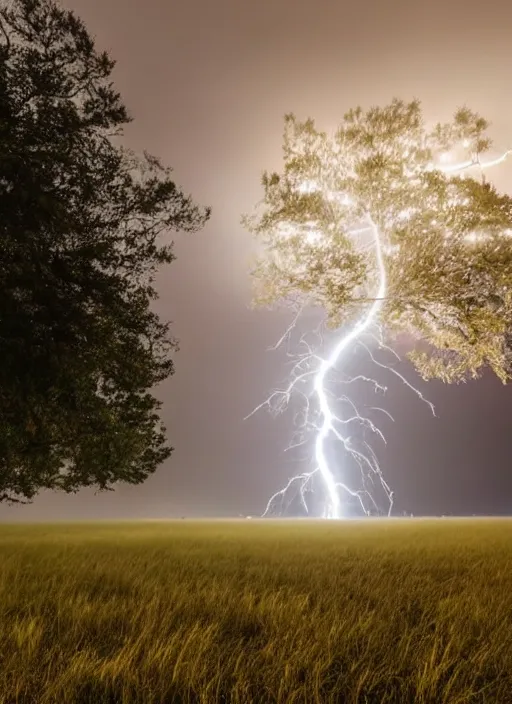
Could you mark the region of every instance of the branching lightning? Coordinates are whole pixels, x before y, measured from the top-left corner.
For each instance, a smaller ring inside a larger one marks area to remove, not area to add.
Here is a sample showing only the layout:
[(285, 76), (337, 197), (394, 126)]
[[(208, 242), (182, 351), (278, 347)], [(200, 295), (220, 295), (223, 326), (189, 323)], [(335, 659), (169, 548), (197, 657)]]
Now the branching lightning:
[[(376, 393), (386, 393), (386, 387), (375, 379), (362, 374), (339, 378), (339, 367), (348, 351), (359, 347), (377, 369), (394, 376), (421, 400), (435, 416), (434, 405), (390, 363), (379, 358), (380, 353), (385, 352), (399, 362), (400, 358), (395, 351), (384, 344), (379, 324), (379, 314), (387, 294), (387, 276), (384, 253), (385, 249), (378, 227), (368, 212), (350, 231), (352, 237), (371, 236), (360, 245), (370, 247), (376, 262), (376, 278), (374, 298), (368, 299), (369, 307), (351, 327), (339, 330), (331, 351), (327, 356), (321, 356), (304, 337), (301, 341), (306, 353), (294, 355), (290, 381), (286, 387), (274, 392), (247, 417), (267, 406), (275, 415), (285, 410), (295, 395), (301, 399), (302, 407), (298, 415), (298, 430), (287, 450), (307, 445), (311, 433), (315, 434), (313, 469), (292, 476), (286, 485), (270, 497), (263, 515), (284, 515), (291, 500), (298, 498), (305, 514), (312, 514), (307, 495), (315, 495), (321, 504), (320, 514), (325, 518), (339, 519), (344, 517), (347, 500), (356, 503), (363, 514), (391, 514), (393, 507), (393, 492), (383, 476), (374, 451), (366, 440), (353, 442), (354, 426), (366, 429), (385, 443), (384, 435), (371, 418), (361, 414), (352, 400), (346, 395), (337, 396), (330, 385), (370, 384)], [(474, 159), (451, 164), (451, 154), (442, 155), (440, 163), (428, 167), (450, 175), (476, 168), (483, 170), (503, 163), (512, 151), (508, 150), (497, 158), (484, 162)], [(328, 454), (328, 443), (331, 439), (337, 442), (358, 469), (359, 483), (355, 488), (346, 477), (345, 467), (338, 473)], [(272, 349), (276, 349), (288, 341), (296, 329), (301, 313), (300, 309), (290, 325)], [(309, 181), (300, 185), (301, 192), (311, 192), (317, 186)], [(375, 406), (368, 409), (393, 419), (385, 409)], [(387, 506), (383, 508), (375, 496), (376, 485)]]

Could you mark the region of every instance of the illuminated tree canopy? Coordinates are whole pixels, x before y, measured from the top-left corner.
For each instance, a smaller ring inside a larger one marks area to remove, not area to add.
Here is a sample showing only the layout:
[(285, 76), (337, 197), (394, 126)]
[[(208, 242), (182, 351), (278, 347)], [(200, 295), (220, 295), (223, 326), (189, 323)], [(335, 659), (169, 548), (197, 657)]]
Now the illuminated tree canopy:
[(321, 306), (333, 327), (354, 323), (365, 308), (379, 300), (378, 321), (389, 336), (405, 331), (419, 341), (409, 356), (422, 377), (454, 382), (477, 376), (487, 365), (505, 383), (512, 377), (509, 349), (512, 307), (512, 198), (501, 193), (485, 179), (486, 168), (503, 162), (507, 153), (494, 158), (486, 120), (467, 108), (458, 109), (451, 123), (428, 127), (423, 119), (420, 103), (393, 100), (388, 106), (348, 111), (334, 135), (319, 131), (311, 119), (302, 122), (292, 115), (286, 115), (283, 148), (284, 164), (281, 173), (263, 174), (264, 199), (256, 215), (243, 219), (249, 229), (262, 240), (263, 252), (255, 266), (256, 302), (266, 305), (285, 302), (298, 306)]

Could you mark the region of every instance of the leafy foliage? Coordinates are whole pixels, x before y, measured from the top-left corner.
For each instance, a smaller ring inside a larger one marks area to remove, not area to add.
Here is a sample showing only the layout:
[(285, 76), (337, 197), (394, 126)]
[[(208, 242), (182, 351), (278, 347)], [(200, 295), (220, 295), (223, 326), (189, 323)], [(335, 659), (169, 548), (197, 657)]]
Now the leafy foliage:
[(318, 130), (311, 119), (301, 122), (292, 114), (285, 117), (282, 173), (264, 173), (262, 207), (254, 216), (243, 218), (247, 228), (262, 239), (264, 251), (255, 268), (256, 302), (266, 305), (286, 301), (298, 306), (310, 305), (324, 307), (332, 327), (353, 322), (379, 289), (375, 243), (368, 236), (368, 219), (377, 226), (386, 269), (387, 287), (379, 322), (390, 335), (406, 331), (420, 341), (410, 357), (424, 378), (439, 378), (449, 383), (476, 376), (488, 365), (504, 383), (511, 378), (510, 328), (512, 308), (512, 198), (499, 192), (484, 178), (485, 162), (482, 155), (493, 146), (487, 136), (488, 122), (465, 107), (457, 111), (451, 123), (426, 129), (419, 103), (394, 100), (387, 106), (363, 111), (360, 107), (347, 113), (334, 136)]
[(41, 487), (74, 491), (85, 485), (108, 489), (117, 481), (140, 483), (171, 453), (158, 417), (159, 404), (149, 390), (174, 372), (170, 354), (175, 346), (167, 325), (150, 308), (156, 294), (153, 283), (158, 266), (173, 261), (172, 244), (164, 244), (161, 236), (170, 230), (195, 231), (205, 223), (210, 211), (199, 209), (172, 181), (170, 171), (149, 154), (139, 157), (120, 146), (121, 128), (131, 120), (109, 78), (115, 63), (106, 53), (98, 53), (83, 23), (72, 13), (61, 9), (50, 0), (18, 0), (0, 6), (0, 320), (0, 497), (4, 500), (31, 499)]

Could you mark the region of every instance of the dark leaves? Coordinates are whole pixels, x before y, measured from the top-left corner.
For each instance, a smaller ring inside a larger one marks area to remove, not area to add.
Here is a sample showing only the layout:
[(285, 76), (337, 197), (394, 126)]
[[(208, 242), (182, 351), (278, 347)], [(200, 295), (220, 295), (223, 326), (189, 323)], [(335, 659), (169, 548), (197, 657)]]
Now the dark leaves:
[(158, 266), (173, 260), (171, 244), (161, 244), (169, 230), (195, 231), (205, 223), (210, 211), (200, 209), (179, 189), (159, 160), (145, 154), (141, 159), (116, 145), (111, 138), (130, 118), (109, 79), (114, 63), (106, 53), (98, 53), (82, 22), (74, 14), (59, 8), (50, 0), (19, 0), (0, 8), (0, 178), (0, 390), (0, 493), (3, 500), (31, 499), (41, 488), (59, 488), (73, 492), (86, 485), (107, 489), (119, 481), (141, 483), (171, 453), (158, 417), (159, 404), (150, 389), (173, 373), (171, 354), (175, 346), (168, 327), (149, 307), (156, 295), (152, 283)]

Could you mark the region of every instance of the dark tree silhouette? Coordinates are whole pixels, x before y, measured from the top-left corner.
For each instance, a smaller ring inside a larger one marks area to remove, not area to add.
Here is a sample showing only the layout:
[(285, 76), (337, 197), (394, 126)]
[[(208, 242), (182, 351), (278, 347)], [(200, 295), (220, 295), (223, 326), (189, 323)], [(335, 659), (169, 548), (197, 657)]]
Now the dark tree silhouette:
[(209, 209), (199, 209), (173, 182), (169, 169), (147, 153), (140, 158), (120, 145), (121, 129), (131, 118), (109, 79), (115, 62), (105, 53), (99, 53), (81, 20), (48, 0), (19, 0), (0, 4), (0, 319), (0, 500), (29, 500), (42, 488), (75, 491), (86, 485), (108, 490), (115, 482), (142, 483), (171, 452), (158, 416), (159, 403), (150, 390), (173, 372), (171, 354), (175, 346), (167, 325), (150, 308), (156, 296), (153, 282), (158, 266), (173, 261), (172, 244), (162, 242), (169, 231), (197, 231), (209, 217)]

